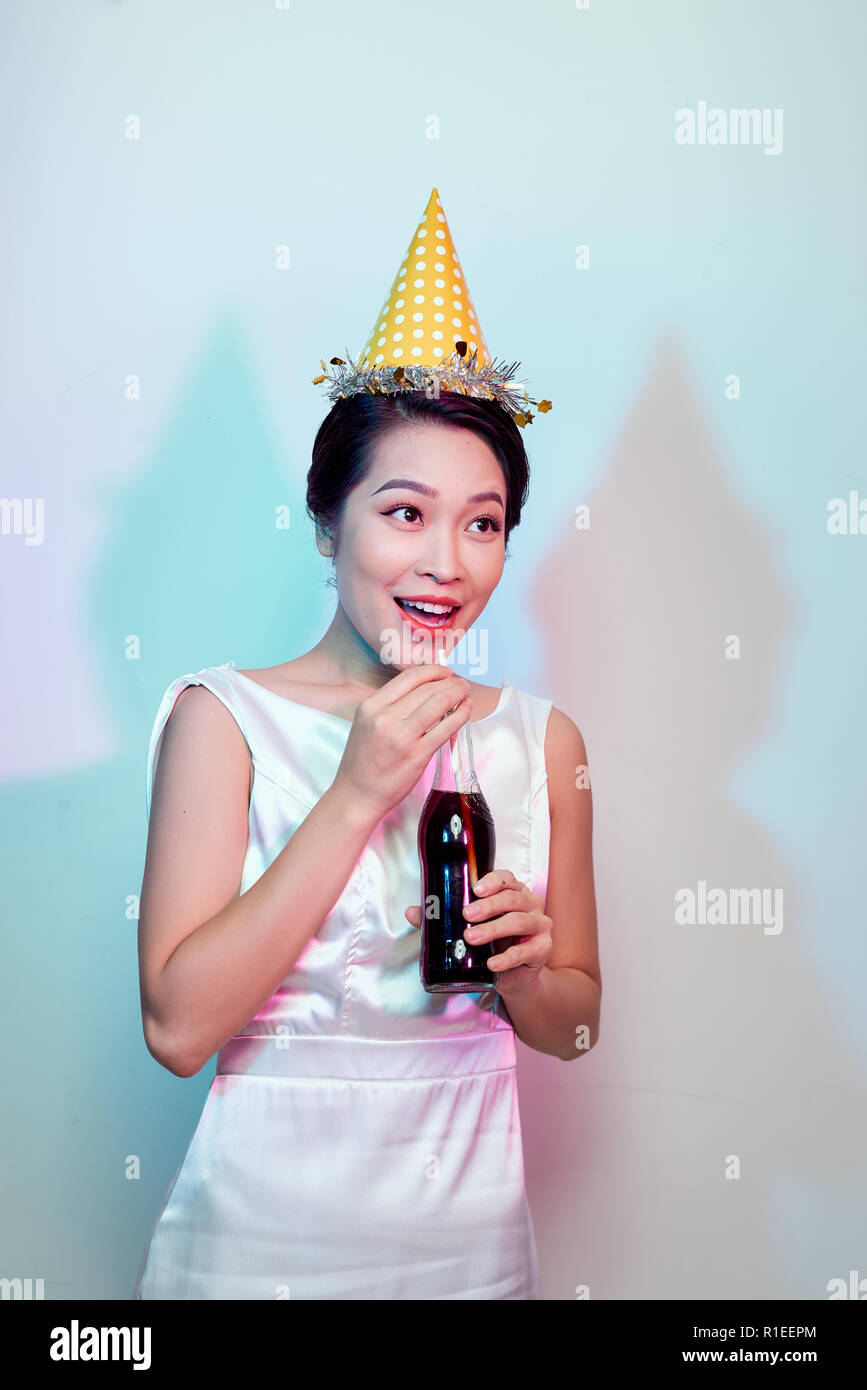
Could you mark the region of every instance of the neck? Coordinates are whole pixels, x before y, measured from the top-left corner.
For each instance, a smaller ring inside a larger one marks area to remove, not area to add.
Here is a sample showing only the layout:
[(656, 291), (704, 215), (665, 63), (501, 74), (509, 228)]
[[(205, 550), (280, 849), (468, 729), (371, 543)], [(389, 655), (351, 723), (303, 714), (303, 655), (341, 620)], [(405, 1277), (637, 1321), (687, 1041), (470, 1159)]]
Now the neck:
[(379, 688), (399, 673), (400, 668), (382, 661), (378, 653), (366, 643), (349, 620), (339, 599), (336, 610), (329, 627), (320, 640), (308, 653), (321, 669), (325, 683), (350, 687), (364, 687), (372, 691)]

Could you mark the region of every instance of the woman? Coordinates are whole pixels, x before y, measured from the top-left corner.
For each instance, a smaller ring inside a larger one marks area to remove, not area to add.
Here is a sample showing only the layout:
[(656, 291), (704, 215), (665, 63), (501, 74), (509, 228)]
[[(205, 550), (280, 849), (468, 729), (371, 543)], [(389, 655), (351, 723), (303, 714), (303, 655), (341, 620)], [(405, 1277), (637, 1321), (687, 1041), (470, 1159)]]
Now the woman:
[[(276, 667), (253, 671), (214, 667), (171, 683), (158, 713), (149, 750), (149, 834), (141, 904), (139, 947), (143, 1022), (148, 1049), (174, 1075), (191, 1077), (219, 1050), (217, 1072), (186, 1156), (170, 1187), (142, 1261), (133, 1298), (538, 1299), (537, 1250), (526, 1197), (515, 1074), (515, 1032), (525, 1044), (563, 1060), (578, 1056), (597, 1040), (601, 992), (592, 865), (590, 791), (577, 789), (587, 753), (575, 723), (540, 697), (463, 680), (429, 656), (481, 616), (502, 574), (507, 540), (527, 495), (527, 458), (516, 423), (492, 401), (414, 391), (392, 396), (360, 394), (337, 402), (317, 433), (306, 496), (320, 551), (334, 560), (338, 601), (332, 624), (313, 649)], [(496, 827), (496, 868), (475, 886), (483, 900), (468, 922), (468, 940), (518, 939), (492, 961), (492, 988), (480, 994), (427, 994), (419, 980), (420, 877), (415, 834), (441, 744), (470, 720), (476, 769)], [(455, 608), (445, 619), (406, 604), (432, 598)], [(413, 659), (417, 640), (429, 659)]]

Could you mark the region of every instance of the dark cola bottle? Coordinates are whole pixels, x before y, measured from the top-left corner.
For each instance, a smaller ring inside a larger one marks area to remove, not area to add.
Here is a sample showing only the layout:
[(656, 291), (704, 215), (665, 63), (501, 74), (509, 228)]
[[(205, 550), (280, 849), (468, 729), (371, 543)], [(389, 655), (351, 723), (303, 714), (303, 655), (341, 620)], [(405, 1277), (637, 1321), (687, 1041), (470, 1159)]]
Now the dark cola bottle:
[(510, 942), (502, 938), (474, 945), (463, 938), (469, 924), (461, 909), (476, 898), (473, 885), (494, 867), (496, 839), (493, 818), (475, 774), (469, 720), (438, 749), (434, 779), (421, 814), (417, 839), (422, 881), (422, 905), (420, 967), (421, 983), (427, 992), (482, 992), (495, 984), (495, 975), (486, 964), (490, 956), (502, 952)]

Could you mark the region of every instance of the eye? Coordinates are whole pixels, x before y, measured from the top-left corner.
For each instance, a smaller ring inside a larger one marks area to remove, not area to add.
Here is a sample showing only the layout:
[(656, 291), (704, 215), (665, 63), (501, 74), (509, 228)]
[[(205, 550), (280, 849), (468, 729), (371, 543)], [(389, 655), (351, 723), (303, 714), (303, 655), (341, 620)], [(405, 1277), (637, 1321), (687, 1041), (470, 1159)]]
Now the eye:
[(402, 512), (409, 511), (414, 512), (420, 515), (419, 509), (412, 504), (397, 504), (397, 505), (381, 513), (384, 516), (390, 516), (397, 512)]
[[(500, 523), (492, 516), (485, 514), (475, 518), (471, 524), (475, 525), (478, 522), (488, 522), (488, 529), (479, 533), (485, 535), (498, 533), (502, 529)], [(421, 513), (418, 507), (409, 503), (400, 503), (382, 512), (382, 516), (390, 516), (400, 512), (411, 512), (420, 517)]]

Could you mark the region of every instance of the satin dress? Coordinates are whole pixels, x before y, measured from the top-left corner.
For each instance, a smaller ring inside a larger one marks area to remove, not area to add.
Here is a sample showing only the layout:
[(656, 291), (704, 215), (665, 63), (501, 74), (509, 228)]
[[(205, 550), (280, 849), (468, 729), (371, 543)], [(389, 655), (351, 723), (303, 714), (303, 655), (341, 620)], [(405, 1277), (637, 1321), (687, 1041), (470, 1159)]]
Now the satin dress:
[[(434, 756), (411, 793), (377, 824), (339, 899), (272, 998), (217, 1054), (216, 1073), (186, 1153), (172, 1180), (142, 1257), (132, 1299), (538, 1300), (539, 1275), (532, 1219), (525, 1192), (514, 1031), (504, 1002), (493, 987), (479, 994), (427, 994), (419, 979), (420, 932), (405, 920), (404, 908), (422, 902), (416, 828), (437, 764)], [(251, 751), (254, 772), (242, 893), (265, 871), (334, 779), (351, 727), (348, 720), (271, 692), (229, 664), (178, 678), (165, 691), (151, 734), (147, 771), (147, 812), (164, 729), (179, 694), (187, 685), (205, 685), (233, 715)], [(551, 701), (523, 693), (504, 679), (496, 710), (470, 724), (476, 772), (496, 825), (495, 867), (509, 868), (545, 900), (550, 832), (544, 740)]]

